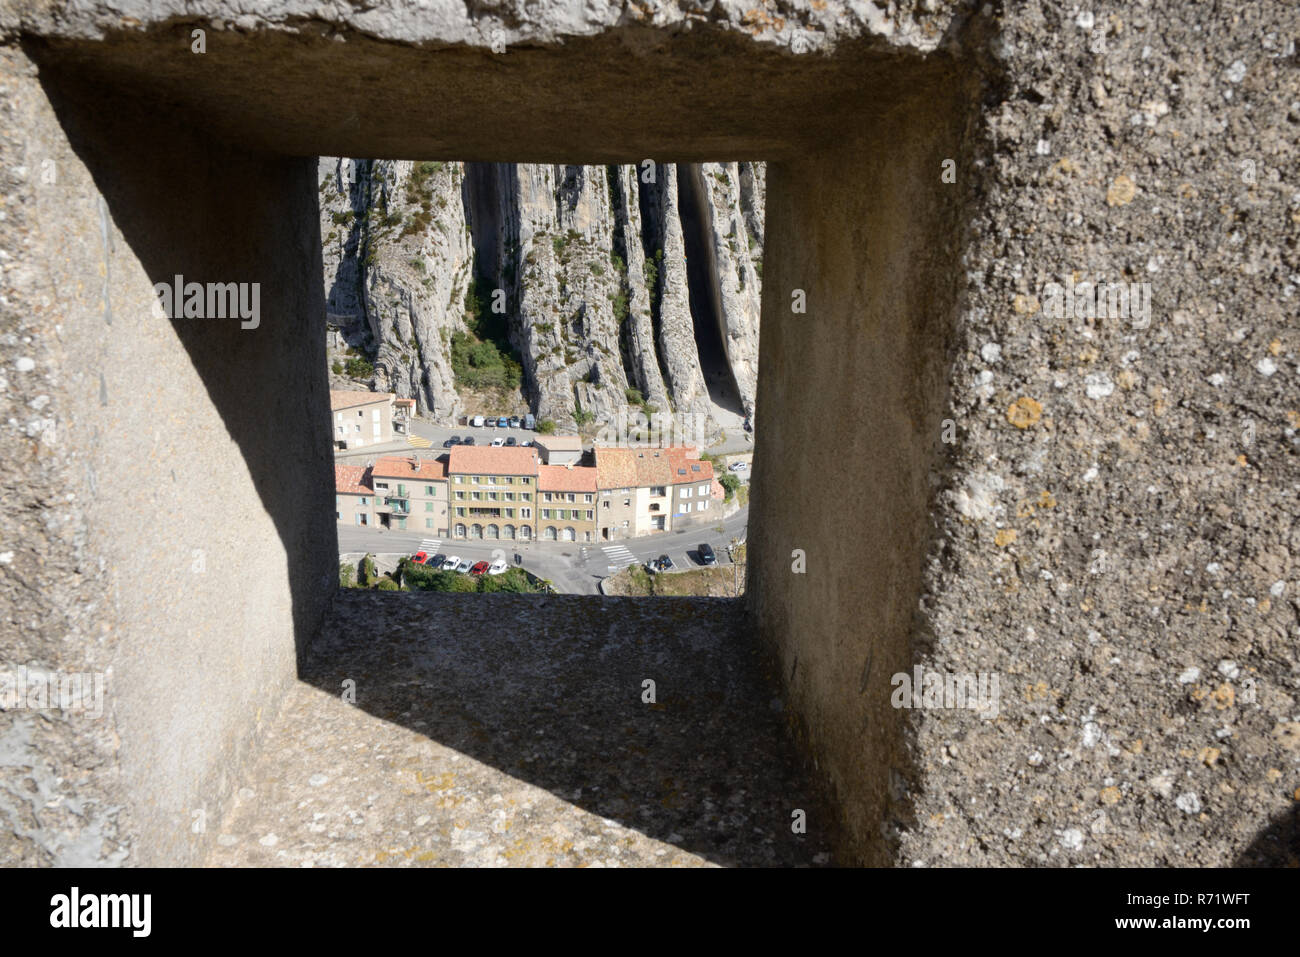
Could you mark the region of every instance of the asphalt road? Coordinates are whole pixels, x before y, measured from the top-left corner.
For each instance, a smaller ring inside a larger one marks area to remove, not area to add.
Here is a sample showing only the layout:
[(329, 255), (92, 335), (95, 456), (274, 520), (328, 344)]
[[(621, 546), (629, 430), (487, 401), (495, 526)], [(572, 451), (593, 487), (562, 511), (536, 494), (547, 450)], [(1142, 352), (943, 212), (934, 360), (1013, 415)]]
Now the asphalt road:
[(747, 525), (747, 508), (722, 521), (723, 533), (718, 533), (715, 525), (606, 543), (477, 541), (459, 541), (437, 538), (416, 532), (340, 526), (338, 532), (340, 553), (416, 553), (425, 542), (437, 542), (435, 551), (477, 561), (501, 557), (513, 564), (515, 554), (520, 554), (525, 569), (552, 582), (559, 593), (596, 594), (598, 582), (626, 565), (640, 563), (663, 554), (669, 555), (679, 570), (699, 567), (697, 549), (699, 544), (708, 542), (714, 549), (720, 564), (728, 563), (726, 548), (733, 537), (743, 540)]

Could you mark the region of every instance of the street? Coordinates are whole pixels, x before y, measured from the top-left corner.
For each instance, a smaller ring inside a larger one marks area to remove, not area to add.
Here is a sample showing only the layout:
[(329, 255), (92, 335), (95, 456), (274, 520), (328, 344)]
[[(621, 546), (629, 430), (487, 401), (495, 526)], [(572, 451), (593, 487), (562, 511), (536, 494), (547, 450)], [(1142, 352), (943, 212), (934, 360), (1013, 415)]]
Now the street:
[(422, 549), (479, 561), (500, 557), (513, 564), (516, 553), (522, 557), (522, 567), (540, 577), (551, 581), (559, 593), (597, 594), (599, 580), (628, 565), (642, 563), (663, 554), (668, 554), (679, 571), (699, 567), (696, 551), (699, 544), (708, 543), (714, 548), (720, 565), (728, 562), (726, 549), (733, 537), (744, 540), (747, 523), (747, 509), (743, 509), (720, 522), (724, 532), (718, 533), (716, 524), (667, 533), (600, 543), (494, 541), (490, 540), (456, 541), (414, 532), (343, 526), (338, 527), (339, 554), (367, 552), (372, 554), (393, 553), (413, 554)]

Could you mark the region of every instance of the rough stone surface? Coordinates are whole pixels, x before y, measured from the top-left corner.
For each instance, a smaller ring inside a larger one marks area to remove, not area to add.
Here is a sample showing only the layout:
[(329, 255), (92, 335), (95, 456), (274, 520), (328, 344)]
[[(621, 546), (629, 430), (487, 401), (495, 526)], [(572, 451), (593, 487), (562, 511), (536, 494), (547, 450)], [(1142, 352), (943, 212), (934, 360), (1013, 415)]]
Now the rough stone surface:
[(732, 600), (667, 599), (651, 604), (630, 599), (353, 593), (340, 593), (302, 682), (293, 688), (256, 764), (240, 780), (230, 816), (208, 832), (209, 864), (269, 866), (794, 866), (830, 864), (834, 816), (817, 799), (790, 745), (782, 703)]
[[(323, 354), (308, 344), (323, 301), (285, 303), (304, 309), (296, 352), (277, 338), (273, 359), (244, 355), (235, 342), (180, 351), (142, 335), (75, 380), (102, 341), (87, 331), (102, 315), (106, 276), (114, 317), (148, 299), (148, 280), (184, 265), (262, 274), (286, 287), (320, 274), (313, 156), (374, 156), (516, 163), (769, 162), (748, 603), (759, 638), (772, 650), (798, 734), (833, 794), (844, 825), (835, 860), (934, 865), (1296, 863), (1300, 772), (1296, 277), (1300, 9), (1286, 1), (1189, 6), (1181, 2), (830, 4), (794, 11), (720, 4), (426, 8), (294, 1), (247, 15), (230, 3), (11, 3), (4, 10), (6, 280), (28, 291), (5, 299), (5, 652), (33, 662), (144, 663), (122, 670), (120, 714), (102, 737), (85, 728), (5, 717), (7, 857), (45, 861), (70, 859), (70, 834), (80, 806), (105, 839), (90, 851), (109, 863), (133, 842), (174, 851), (185, 795), (237, 772), (318, 597), (313, 559), (332, 550), (295, 502), (313, 475), (327, 480), (302, 423), (323, 412)], [(158, 490), (172, 469), (192, 481), (190, 525), (225, 544), (234, 529), (254, 537), (198, 589), (181, 583), (162, 522), (143, 531), (126, 518), (182, 501)], [(896, 710), (893, 674), (997, 672), (1003, 690), (997, 719), (962, 711)], [(1048, 281), (1150, 282), (1151, 320), (1046, 313)], [(179, 442), (125, 443), (96, 409), (101, 372), (140, 405), (125, 424), (143, 430), (145, 407), (173, 413), (214, 459)], [(18, 170), (59, 147), (62, 129), (99, 142), (78, 188), (43, 207)], [(128, 469), (83, 517), (40, 500), (33, 489), (69, 490), (85, 503), (90, 465), (98, 478)], [(149, 570), (131, 610), (88, 613), (104, 579)], [(29, 813), (40, 802), (25, 795), (38, 788), (84, 800), (46, 830)], [(100, 272), (96, 203), (102, 193), (122, 241)], [(70, 315), (68, 343), (21, 324), (50, 323), (38, 285)], [(66, 452), (49, 449), (45, 419), (89, 425)], [(103, 107), (101, 93), (134, 94), (136, 127), (109, 136), (130, 110)], [(277, 496), (266, 485), (288, 457), (303, 484)], [(81, 527), (95, 550), (79, 582), (70, 548)], [(172, 750), (186, 754), (181, 784), (161, 773)], [(191, 54), (191, 30), (208, 28), (207, 53)], [(38, 278), (66, 250), (71, 266), (48, 281)], [(114, 644), (90, 628), (130, 622)], [(81, 83), (71, 101), (56, 94), (63, 81)]]
[[(0, 543), (0, 672), (21, 668), (103, 676), (103, 714), (56, 708), (8, 710), (0, 716), (0, 858), (43, 865), (192, 863), (195, 822), (220, 813), (231, 772), (253, 745), (261, 721), (272, 713), (336, 584), (334, 529), (319, 520), (331, 507), (319, 246), (314, 229), (313, 160), (251, 157), (91, 88), (41, 77), (17, 48), (4, 46), (0, 76), (4, 193), (0, 216), (0, 427), (2, 431)], [(151, 287), (180, 273), (188, 281), (257, 282), (261, 288), (259, 327), (244, 330), (239, 319), (165, 319)], [(137, 150), (153, 134), (169, 143), (166, 150)]]

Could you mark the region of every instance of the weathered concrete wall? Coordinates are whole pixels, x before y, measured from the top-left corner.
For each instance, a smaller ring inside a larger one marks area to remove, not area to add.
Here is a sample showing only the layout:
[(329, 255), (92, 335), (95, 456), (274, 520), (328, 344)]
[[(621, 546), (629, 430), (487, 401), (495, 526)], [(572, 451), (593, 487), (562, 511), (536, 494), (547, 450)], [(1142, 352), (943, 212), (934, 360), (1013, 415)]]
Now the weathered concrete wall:
[(888, 785), (907, 765), (899, 716), (889, 705), (889, 675), (910, 669), (931, 489), (926, 479), (937, 448), (951, 328), (956, 314), (962, 185), (939, 182), (943, 159), (958, 159), (973, 92), (957, 75), (940, 75), (923, 85), (887, 119), (804, 162), (770, 165), (759, 396), (762, 419), (752, 485), (749, 597), (762, 639), (776, 651), (801, 730), (845, 814), (850, 840), (843, 859), (886, 863), (880, 823), (895, 809)]
[[(1296, 53), (1300, 8), (1285, 2), (1190, 4), (1164, 0), (1147, 4), (1034, 2), (1007, 7), (987, 45), (989, 90), (981, 106), (974, 163), (970, 239), (960, 263), (967, 298), (957, 326), (948, 411), (957, 436), (934, 480), (937, 492), (916, 644), (916, 662), (933, 671), (1001, 673), (1001, 709), (995, 722), (954, 711), (914, 711), (909, 804), (897, 859), (905, 864), (1222, 865), (1263, 856), (1296, 864), (1300, 846), (1279, 847), (1275, 823), (1294, 818), (1300, 777), (1300, 600), (1298, 463), (1300, 235), (1300, 75)], [(1150, 317), (1061, 318), (1043, 314), (1043, 283), (1072, 280), (1150, 283)]]
[[(78, 149), (124, 240), (110, 264), (110, 289), (138, 274), (114, 314), (144, 301), (154, 271), (246, 268), (290, 287), (318, 273), (315, 229), (294, 229), (311, 171), (305, 160), (253, 161), (241, 152), (580, 163), (771, 159), (750, 603), (758, 630), (779, 657), (800, 731), (838, 798), (849, 834), (840, 859), (916, 863), (1217, 863), (1287, 856), (1275, 839), (1300, 787), (1296, 457), (1300, 407), (1296, 334), (1298, 17), (1294, 4), (1071, 3), (846, 5), (792, 14), (730, 3), (590, 9), (540, 3), (500, 21), (489, 9), (342, 5), (326, 23), (318, 7), (288, 2), (253, 17), (217, 1), (181, 7), (18, 2), (0, 14), (0, 36), (21, 36), (49, 79), (77, 75), (187, 117), (211, 138), (202, 149), (160, 114), (110, 143), (94, 132), (130, 113), (57, 104), (59, 123), (96, 147)], [(269, 322), (266, 351), (197, 333), (139, 332), (103, 407), (86, 372), (85, 323), (102, 322), (95, 200), (90, 189), (56, 200), (33, 229), (42, 249), (74, 252), (48, 296), (76, 297), (75, 349), (18, 325), (48, 308), (27, 292), (5, 349), (52, 349), (49, 408), (65, 402), (101, 436), (5, 478), (44, 537), (56, 511), (30, 491), (88, 482), (86, 464), (121, 466), (140, 445), (150, 388), (162, 389), (185, 422), (225, 425), (239, 445), (210, 452), (226, 501), (263, 504), (249, 547), (221, 564), (231, 594), (274, 613), (253, 639), (252, 668), (228, 688), (245, 707), (288, 663), (286, 595), (299, 613), (318, 607), (311, 562), (330, 553), (273, 479), (268, 432), (313, 475), (319, 463), (287, 426), (323, 411), (309, 295), (282, 300), (302, 336), (290, 345)], [(150, 788), (124, 791), (148, 847), (168, 848), (192, 787), (163, 783), (162, 756), (208, 726), (155, 702), (191, 692), (231, 662), (238, 644), (211, 578), (189, 591), (117, 718), (124, 769), (151, 768)], [(59, 648), (137, 656), (152, 610), (96, 611), (121, 636), (93, 645), (60, 540), (36, 538), (6, 577), (9, 628), (46, 600), (45, 632), (25, 622), (23, 654), (56, 661)], [(891, 676), (915, 666), (938, 673), (998, 673), (999, 717), (891, 707)], [(1043, 315), (1043, 283), (1082, 280), (1150, 282), (1150, 320)], [(140, 503), (141, 472), (78, 521), (106, 549), (103, 581), (125, 582), (147, 548), (127, 520)], [(90, 768), (112, 744), (40, 729), (17, 741), (52, 767)], [(183, 625), (213, 627), (223, 659), (176, 658)], [(253, 712), (230, 702), (202, 705), (217, 729), (250, 738)], [(160, 439), (149, 481), (201, 472)], [(230, 535), (229, 506), (207, 505), (203, 537)], [(31, 464), (42, 445), (12, 431), (15, 462)], [(27, 79), (28, 114), (60, 135)], [(12, 185), (14, 219), (25, 217), (34, 184)], [(154, 597), (176, 594), (178, 572), (163, 566)], [(180, 535), (159, 523), (148, 540), (181, 548)], [(208, 27), (208, 53), (191, 54), (191, 28)], [(222, 754), (215, 743), (181, 769), (191, 772)], [(808, 574), (790, 573), (793, 548), (806, 550)], [(794, 288), (808, 293), (807, 315), (789, 312)], [(167, 372), (157, 383), (138, 374), (152, 360)], [(69, 216), (68, 240), (47, 224)], [(137, 428), (109, 433), (114, 414)], [(114, 412), (115, 389), (136, 401)]]
[[(2, 585), (7, 612), (0, 634), (0, 667), (107, 673), (101, 718), (69, 711), (10, 711), (0, 727), (0, 857), (26, 863), (186, 863), (202, 853), (206, 835), (193, 829), (220, 811), (234, 771), (295, 671), (297, 643), (306, 644), (336, 583), (330, 477), (314, 171), (312, 161), (252, 158), (132, 103), (108, 98), (91, 88), (39, 78), (19, 50), (4, 50), (5, 279), (3, 401), (6, 419)], [(244, 330), (239, 319), (164, 319), (155, 315), (152, 285), (180, 273), (187, 281), (260, 282), (260, 325)]]

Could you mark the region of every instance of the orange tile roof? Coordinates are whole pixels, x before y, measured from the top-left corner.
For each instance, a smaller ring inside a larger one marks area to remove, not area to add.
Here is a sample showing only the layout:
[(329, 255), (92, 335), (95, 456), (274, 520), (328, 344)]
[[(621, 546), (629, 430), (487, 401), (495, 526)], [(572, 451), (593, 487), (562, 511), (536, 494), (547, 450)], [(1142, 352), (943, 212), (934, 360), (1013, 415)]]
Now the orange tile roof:
[(561, 465), (539, 465), (538, 487), (539, 491), (580, 492), (595, 492), (597, 487), (597, 468), (577, 466), (571, 468)]
[(539, 465), (537, 453), (533, 448), (510, 447), (472, 446), (458, 445), (451, 448), (448, 474), (467, 474), (536, 475)]
[(599, 447), (595, 448), (598, 488), (648, 487), (695, 481), (705, 477), (704, 472), (690, 472), (689, 477), (680, 477), (675, 474), (675, 462), (684, 459), (686, 453), (694, 453), (694, 448), (676, 447), (662, 448), (648, 447)]
[(372, 471), (373, 477), (430, 480), (446, 480), (447, 474), (445, 462), (441, 459), (422, 459), (412, 456), (389, 456), (379, 458), (374, 464)]
[(374, 491), (371, 482), (371, 476), (368, 469), (361, 466), (341, 465), (335, 464), (336, 494), (373, 495)]
[(373, 403), (383, 400), (392, 400), (396, 398), (394, 393), (380, 393), (360, 391), (330, 390), (331, 411)]
[(635, 461), (630, 454), (630, 449), (614, 447), (595, 447), (595, 457), (598, 487), (602, 489), (635, 487), (637, 479)]
[(714, 476), (713, 463), (698, 459), (696, 449), (692, 447), (679, 446), (667, 449), (671, 474), (671, 484), (687, 484), (699, 481), (712, 480)]

